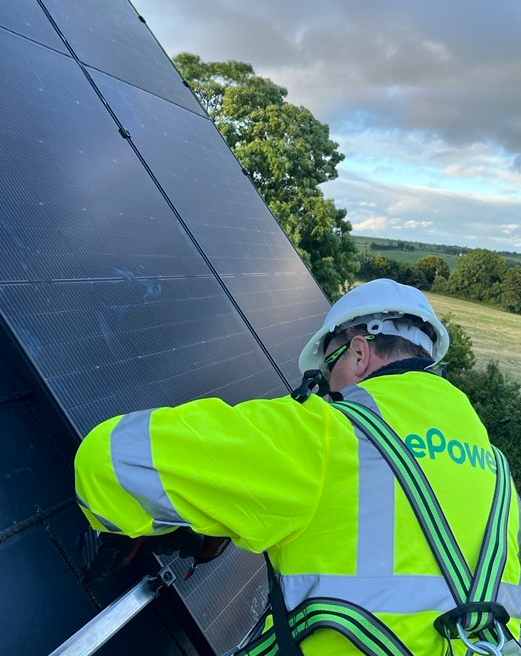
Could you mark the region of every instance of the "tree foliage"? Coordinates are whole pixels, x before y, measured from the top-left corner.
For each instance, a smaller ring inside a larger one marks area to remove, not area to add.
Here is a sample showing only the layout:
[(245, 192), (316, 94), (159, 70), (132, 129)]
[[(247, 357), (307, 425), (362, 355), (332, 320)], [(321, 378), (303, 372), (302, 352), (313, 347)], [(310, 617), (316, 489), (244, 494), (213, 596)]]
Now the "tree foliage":
[(450, 376), (454, 376), (471, 369), (475, 366), (476, 359), (472, 349), (472, 341), (470, 336), (461, 325), (455, 322), (453, 313), (449, 313), (440, 318), (442, 322), (445, 326), (449, 334), (450, 342), (450, 346), (448, 352), (443, 360), (443, 365)]
[(331, 140), (328, 126), (319, 122), (308, 109), (286, 102), (287, 90), (268, 79), (256, 75), (250, 64), (235, 61), (221, 62), (203, 62), (197, 55), (182, 53), (172, 60), (194, 91), (287, 234), (298, 250), (327, 294), (333, 301), (352, 280), (358, 267), (355, 256), (356, 246), (350, 234), (351, 224), (345, 219), (346, 211), (335, 207), (333, 201), (324, 197), (319, 185), (338, 177), (336, 167), (345, 158), (338, 150), (338, 144)]
[(517, 265), (508, 269), (502, 284), (502, 303), (505, 308), (506, 309), (512, 312), (521, 313), (521, 266)]
[(448, 265), (442, 257), (437, 255), (429, 255), (418, 259), (415, 264), (416, 268), (424, 274), (430, 287), (432, 284), (436, 276), (440, 276), (448, 279), (450, 275), (450, 270)]
[(469, 335), (449, 314), (441, 318), (450, 335), (450, 347), (443, 363), (447, 371), (449, 380), (465, 393), (487, 429), (491, 441), (503, 451), (507, 457), (516, 486), (521, 491), (521, 443), (518, 436), (521, 419), (521, 385), (500, 370), (497, 362), (490, 361), (484, 370), (475, 368), (476, 361), (472, 348), (472, 343)]
[(467, 369), (454, 377), (454, 383), (466, 393), (489, 433), (491, 441), (505, 453), (509, 462), (512, 474), (518, 490), (521, 490), (521, 443), (519, 439), (519, 427), (521, 423), (521, 398), (520, 385), (500, 370), (497, 362), (491, 360), (484, 370), (473, 369)]
[(501, 284), (507, 273), (507, 266), (505, 260), (496, 253), (486, 249), (476, 249), (471, 251), (466, 255), (458, 259), (456, 267), (449, 280), (449, 292), (457, 296), (479, 301), (494, 301), (499, 302), (501, 298)]

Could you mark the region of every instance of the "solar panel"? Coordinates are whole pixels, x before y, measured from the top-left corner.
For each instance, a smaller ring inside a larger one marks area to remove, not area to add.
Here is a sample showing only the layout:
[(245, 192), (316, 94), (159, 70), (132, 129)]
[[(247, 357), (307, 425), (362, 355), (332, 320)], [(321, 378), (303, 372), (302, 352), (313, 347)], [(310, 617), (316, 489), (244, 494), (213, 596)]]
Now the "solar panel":
[(0, 26), (59, 51), (65, 53), (67, 50), (64, 44), (36, 0), (16, 0), (16, 2), (0, 2)]
[(318, 329), (329, 306), (324, 296), (219, 134), (212, 122), (103, 74), (93, 72), (93, 79), (126, 129), (181, 216), (186, 222), (219, 274), (288, 380), (294, 384), (299, 377), (296, 362), (303, 344)]
[(59, 28), (81, 61), (89, 66), (96, 68), (124, 81), (167, 99), (198, 114), (205, 114), (190, 90), (184, 84), (182, 79), (165, 53), (129, 2), (107, 0), (45, 0), (45, 5)]
[(0, 204), (2, 309), (10, 324), (81, 434), (100, 420), (126, 410), (181, 402), (202, 395), (221, 394), (231, 402), (280, 388), (280, 380), (220, 286), (95, 95), (74, 61), (6, 33), (0, 47), (6, 66), (1, 104), (0, 149), (11, 161), (0, 182)]

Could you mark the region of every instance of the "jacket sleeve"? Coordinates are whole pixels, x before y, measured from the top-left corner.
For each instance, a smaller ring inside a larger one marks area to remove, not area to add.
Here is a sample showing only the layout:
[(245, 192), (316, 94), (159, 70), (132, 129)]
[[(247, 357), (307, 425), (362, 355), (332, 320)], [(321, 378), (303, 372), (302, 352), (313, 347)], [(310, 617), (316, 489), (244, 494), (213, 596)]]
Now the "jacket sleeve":
[(323, 468), (328, 429), (329, 405), (313, 395), (305, 404), (299, 404), (289, 397), (271, 400), (254, 400), (231, 406), (218, 399), (199, 400), (173, 408), (167, 407), (132, 413), (106, 421), (92, 430), (80, 446), (75, 463), (78, 501), (92, 525), (99, 530), (117, 532), (134, 537), (168, 532), (180, 525), (190, 525), (194, 530), (205, 534), (229, 536), (240, 546), (258, 552), (292, 540), (306, 528), (315, 512), (322, 490)]

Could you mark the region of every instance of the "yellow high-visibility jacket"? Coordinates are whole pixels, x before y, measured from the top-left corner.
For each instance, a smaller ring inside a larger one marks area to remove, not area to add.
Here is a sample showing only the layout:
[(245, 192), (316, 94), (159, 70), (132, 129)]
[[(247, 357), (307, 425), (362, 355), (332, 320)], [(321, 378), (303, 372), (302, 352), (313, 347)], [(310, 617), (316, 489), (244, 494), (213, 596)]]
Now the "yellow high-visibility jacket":
[[(80, 504), (94, 528), (134, 536), (153, 535), (186, 523), (202, 534), (231, 537), (237, 546), (256, 552), (267, 550), (275, 569), (280, 573), (286, 604), (290, 611), (308, 597), (332, 597), (356, 603), (380, 618), (416, 656), (444, 656), (446, 644), (432, 626), (435, 618), (455, 605), (411, 507), (389, 467), (368, 440), (357, 434), (345, 415), (314, 394), (303, 405), (288, 397), (269, 400), (252, 400), (232, 407), (218, 399), (197, 400), (180, 406), (141, 411), (111, 419), (94, 428), (81, 445), (76, 458), (77, 492)], [(465, 395), (443, 378), (419, 370), (398, 374), (380, 375), (344, 389), (344, 397), (378, 412), (406, 443), (428, 478), (472, 572), (475, 567), (491, 505), (496, 477), (494, 459), (485, 429)], [(518, 496), (512, 492), (509, 519), (507, 560), (498, 597), (513, 618), (508, 626), (518, 638), (521, 613), (521, 595), (517, 537), (519, 526)], [(340, 633), (322, 628), (301, 643), (305, 656), (347, 656), (361, 653)], [(456, 640), (454, 654), (465, 654), (465, 648)]]

